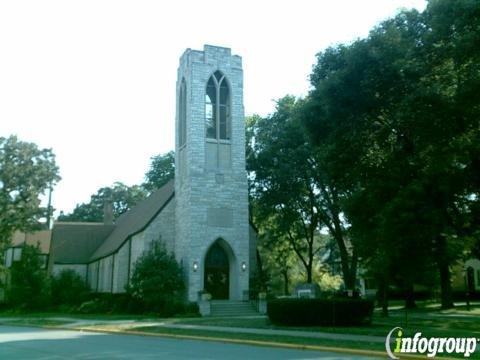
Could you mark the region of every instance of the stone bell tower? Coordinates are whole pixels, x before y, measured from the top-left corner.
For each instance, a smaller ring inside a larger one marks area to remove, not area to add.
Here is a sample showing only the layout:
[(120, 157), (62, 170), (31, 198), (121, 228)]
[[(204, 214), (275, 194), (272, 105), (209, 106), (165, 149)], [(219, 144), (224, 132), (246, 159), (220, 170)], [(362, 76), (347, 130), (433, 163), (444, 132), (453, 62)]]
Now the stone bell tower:
[(205, 45), (203, 51), (187, 49), (181, 57), (178, 70), (177, 87), (176, 138), (175, 157), (176, 241), (175, 252), (184, 269), (189, 301), (197, 301), (199, 291), (204, 290), (212, 295), (212, 299), (242, 300), (247, 296), (249, 287), (250, 260), (248, 201), (245, 161), (245, 132), (243, 98), (243, 74), (241, 57), (232, 54), (229, 48)]

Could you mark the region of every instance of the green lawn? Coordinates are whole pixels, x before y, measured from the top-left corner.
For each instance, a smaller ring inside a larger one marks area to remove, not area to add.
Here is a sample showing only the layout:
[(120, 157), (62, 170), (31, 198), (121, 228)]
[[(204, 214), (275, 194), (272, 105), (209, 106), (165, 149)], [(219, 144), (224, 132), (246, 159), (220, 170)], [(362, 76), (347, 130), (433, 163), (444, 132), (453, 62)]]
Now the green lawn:
[(390, 316), (386, 318), (381, 316), (377, 313), (374, 314), (372, 324), (364, 327), (294, 327), (276, 326), (270, 323), (268, 319), (260, 318), (251, 319), (233, 318), (204, 318), (171, 320), (179, 324), (222, 326), (245, 328), (276, 329), (300, 330), (305, 331), (339, 333), (384, 336), (393, 328), (397, 326), (403, 327), (407, 334), (419, 331), (426, 336), (451, 336), (455, 337), (470, 336), (474, 336), (480, 338), (480, 315), (477, 315), (480, 309), (478, 306), (476, 309), (464, 317), (452, 317), (448, 315), (459, 315), (463, 314), (464, 310), (452, 310), (446, 313), (437, 311), (431, 312), (426, 312), (421, 310), (409, 311), (406, 315), (404, 310), (391, 311)]
[[(106, 324), (110, 320), (136, 320), (140, 321), (134, 330), (146, 333), (161, 334), (167, 336), (181, 335), (186, 336), (198, 336), (219, 339), (245, 340), (302, 345), (307, 345), (360, 350), (384, 351), (384, 343), (373, 342), (338, 340), (288, 336), (235, 333), (226, 333), (219, 330), (180, 329), (157, 326), (142, 326), (141, 320), (160, 321), (174, 324), (218, 326), (246, 328), (294, 330), (347, 334), (371, 335), (384, 338), (391, 329), (398, 326), (403, 327), (405, 335), (410, 336), (417, 332), (421, 332), (426, 337), (436, 336), (441, 337), (475, 337), (480, 338), (480, 306), (476, 305), (469, 311), (461, 307), (445, 311), (438, 310), (435, 306), (425, 306), (407, 313), (403, 310), (391, 310), (389, 318), (381, 317), (379, 310), (374, 313), (372, 324), (364, 327), (295, 327), (275, 326), (266, 318), (179, 318), (161, 319), (151, 315), (74, 314), (66, 313), (14, 313), (8, 312), (0, 313), (0, 324), (61, 327), (69, 323), (68, 319), (56, 319), (63, 318), (94, 320)], [(102, 327), (115, 330), (115, 324), (110, 324)], [(103, 325), (92, 325), (91, 330), (100, 329)]]
[(0, 325), (3, 324), (13, 326), (31, 326), (50, 327), (67, 325), (71, 321), (53, 319), (38, 317), (40, 318), (21, 318), (9, 319), (5, 321), (0, 320)]
[(106, 313), (94, 314), (68, 313), (62, 312), (27, 312), (8, 311), (4, 312), (0, 312), (0, 322), (2, 318), (42, 318), (46, 319), (54, 317), (70, 318), (74, 319), (97, 320), (140, 320), (156, 318), (155, 315), (147, 314), (148, 315), (132, 314), (104, 314)]
[(321, 346), (343, 348), (361, 350), (385, 351), (385, 345), (381, 343), (354, 341), (350, 341), (323, 339), (296, 337), (290, 336), (268, 335), (233, 333), (227, 333), (219, 331), (209, 331), (190, 329), (178, 329), (159, 327), (141, 327), (134, 330), (149, 333), (154, 333), (166, 335), (178, 335), (195, 336), (222, 339), (246, 340), (288, 344)]

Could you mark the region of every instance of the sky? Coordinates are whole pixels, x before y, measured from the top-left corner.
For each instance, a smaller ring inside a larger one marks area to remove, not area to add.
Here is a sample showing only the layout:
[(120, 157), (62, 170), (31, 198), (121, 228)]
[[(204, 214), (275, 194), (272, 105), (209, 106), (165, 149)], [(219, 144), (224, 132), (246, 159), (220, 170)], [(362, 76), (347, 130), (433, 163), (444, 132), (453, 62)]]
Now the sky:
[(40, 148), (53, 148), (62, 179), (53, 191), (53, 206), (68, 213), (79, 203), (87, 202), (98, 189), (118, 181), (130, 185), (142, 183), (152, 156), (174, 149), (175, 93), (176, 74), (179, 58), (186, 48), (202, 50), (204, 44), (228, 47), (243, 58), (244, 76), (244, 101), (246, 116), (256, 113), (264, 116), (274, 111), (275, 100), (289, 94), (303, 97), (309, 90), (308, 78), (319, 52), (332, 45), (350, 42), (368, 35), (369, 30), (383, 20), (393, 16), (402, 8), (425, 9), (425, 0), (313, 0), (175, 1), (70, 0), (48, 1), (0, 1), (0, 136), (17, 135), (21, 140), (36, 143)]

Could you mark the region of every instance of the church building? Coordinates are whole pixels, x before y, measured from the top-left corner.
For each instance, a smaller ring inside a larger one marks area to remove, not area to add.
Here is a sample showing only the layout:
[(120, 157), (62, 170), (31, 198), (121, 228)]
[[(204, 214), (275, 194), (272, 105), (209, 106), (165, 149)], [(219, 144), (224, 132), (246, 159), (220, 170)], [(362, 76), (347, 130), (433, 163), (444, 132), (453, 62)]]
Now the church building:
[(209, 292), (213, 299), (248, 300), (249, 282), (256, 265), (256, 233), (249, 221), (249, 214), (245, 157), (245, 127), (244, 123), (242, 59), (228, 48), (205, 45), (203, 51), (187, 49), (181, 57), (177, 75), (176, 94), (175, 180), (167, 184), (113, 222), (106, 219), (105, 223), (56, 222), (53, 227), (48, 270), (54, 275), (64, 269), (74, 269), (89, 285), (94, 292), (124, 292), (134, 270), (135, 263), (144, 251), (148, 250), (152, 241), (163, 241), (168, 251), (173, 252), (184, 271), (188, 301), (197, 301), (200, 292)]

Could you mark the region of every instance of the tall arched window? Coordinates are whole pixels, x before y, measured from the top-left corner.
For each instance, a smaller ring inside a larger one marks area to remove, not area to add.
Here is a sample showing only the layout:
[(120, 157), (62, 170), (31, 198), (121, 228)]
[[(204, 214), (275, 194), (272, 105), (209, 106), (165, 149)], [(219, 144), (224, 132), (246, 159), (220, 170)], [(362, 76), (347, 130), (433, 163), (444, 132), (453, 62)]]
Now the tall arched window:
[(207, 83), (205, 105), (206, 137), (211, 139), (230, 140), (231, 125), (230, 112), (230, 93), (227, 81), (224, 75), (220, 71), (216, 71), (210, 78)]
[(183, 77), (180, 88), (179, 101), (179, 147), (183, 146), (186, 142), (186, 83), (184, 78)]

